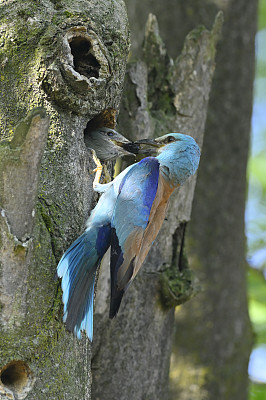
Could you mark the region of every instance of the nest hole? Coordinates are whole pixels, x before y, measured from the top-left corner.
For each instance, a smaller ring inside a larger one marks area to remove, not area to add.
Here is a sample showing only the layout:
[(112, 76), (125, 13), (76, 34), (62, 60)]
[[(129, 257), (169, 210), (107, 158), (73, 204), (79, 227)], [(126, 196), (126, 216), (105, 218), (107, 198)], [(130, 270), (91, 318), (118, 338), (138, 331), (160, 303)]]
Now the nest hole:
[(83, 37), (72, 37), (69, 43), (73, 57), (74, 68), (79, 74), (84, 76), (88, 78), (94, 77), (99, 78), (100, 65), (96, 58), (91, 52), (91, 44), (89, 40)]
[(30, 391), (33, 386), (34, 381), (32, 372), (27, 364), (20, 360), (12, 361), (4, 366), (0, 371), (0, 380), (3, 386), (11, 391), (15, 394), (18, 399), (22, 399), (26, 397), (27, 393)]

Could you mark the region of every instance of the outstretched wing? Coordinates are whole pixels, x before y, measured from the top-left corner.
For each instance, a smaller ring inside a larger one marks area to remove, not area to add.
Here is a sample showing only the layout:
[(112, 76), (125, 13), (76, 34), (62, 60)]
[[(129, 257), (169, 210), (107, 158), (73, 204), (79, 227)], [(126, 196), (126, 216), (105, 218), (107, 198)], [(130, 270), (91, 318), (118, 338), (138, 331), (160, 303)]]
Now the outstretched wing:
[(132, 281), (136, 272), (135, 268), (137, 259), (141, 249), (145, 231), (148, 225), (152, 206), (157, 193), (159, 177), (159, 163), (157, 159), (153, 157), (149, 157), (142, 160), (128, 171), (121, 182), (119, 189), (119, 193), (117, 198), (111, 223), (111, 261), (110, 265), (111, 271), (111, 294), (110, 317), (114, 317), (117, 313), (124, 293)]

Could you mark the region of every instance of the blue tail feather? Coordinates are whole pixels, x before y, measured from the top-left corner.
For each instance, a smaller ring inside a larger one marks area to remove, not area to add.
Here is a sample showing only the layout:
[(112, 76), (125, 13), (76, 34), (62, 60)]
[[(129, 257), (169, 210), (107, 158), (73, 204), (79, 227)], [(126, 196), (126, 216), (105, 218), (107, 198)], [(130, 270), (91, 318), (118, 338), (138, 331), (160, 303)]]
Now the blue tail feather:
[(70, 275), (69, 280), (67, 286), (65, 290), (69, 293), (69, 298), (73, 297), (77, 285), (79, 285), (81, 280), (86, 278), (86, 274), (93, 275), (94, 271), (94, 265), (97, 270), (97, 268), (100, 260), (95, 250), (90, 251), (86, 252), (84, 251), (77, 257), (73, 261), (71, 260), (68, 262), (72, 265), (75, 265), (75, 267)]
[(57, 267), (57, 273), (58, 277), (62, 278), (68, 266), (68, 262), (66, 258), (67, 255), (71, 252), (75, 253), (74, 252), (74, 250), (80, 243), (81, 239), (83, 235), (79, 236), (66, 251), (62, 257)]
[(57, 270), (57, 275), (63, 279), (61, 284), (63, 292), (64, 314), (63, 320), (66, 324), (67, 329), (73, 332), (79, 338), (81, 338), (81, 330), (85, 330), (90, 340), (92, 340), (93, 332), (93, 308), (94, 288), (96, 272), (103, 256), (107, 250), (110, 244), (110, 225), (105, 226), (92, 226), (85, 231), (69, 248), (64, 254), (59, 263)]

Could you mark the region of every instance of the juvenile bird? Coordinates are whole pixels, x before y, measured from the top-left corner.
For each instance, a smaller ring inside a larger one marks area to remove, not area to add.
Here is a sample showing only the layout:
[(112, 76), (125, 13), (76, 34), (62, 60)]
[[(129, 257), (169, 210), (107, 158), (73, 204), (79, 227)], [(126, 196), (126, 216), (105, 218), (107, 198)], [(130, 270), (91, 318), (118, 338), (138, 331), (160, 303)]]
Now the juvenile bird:
[(98, 184), (104, 167), (105, 177), (108, 183), (111, 179), (109, 173), (107, 169), (106, 164), (102, 165), (101, 161), (102, 162), (112, 161), (119, 157), (130, 156), (135, 156), (139, 151), (140, 145), (132, 143), (122, 135), (113, 129), (105, 127), (102, 127), (92, 131), (86, 129), (84, 133), (84, 141), (86, 146), (92, 150), (92, 155), (93, 159), (96, 164), (96, 168), (92, 171), (96, 173), (95, 178), (93, 183), (93, 187)]
[(93, 336), (93, 309), (94, 287), (96, 272), (105, 253), (111, 244), (111, 258), (110, 262), (111, 278), (111, 289), (110, 318), (114, 317), (118, 312), (123, 295), (129, 287), (144, 261), (160, 229), (164, 219), (169, 198), (174, 189), (185, 182), (197, 170), (200, 157), (200, 150), (194, 139), (190, 136), (178, 133), (170, 133), (153, 140), (144, 140), (137, 142), (149, 148), (151, 153), (155, 152), (158, 156), (145, 158), (122, 171), (112, 182), (104, 185), (96, 184), (94, 190), (103, 193), (98, 203), (90, 215), (85, 232), (73, 243), (60, 260), (57, 270), (58, 276), (62, 278), (63, 299), (64, 307), (64, 321), (68, 330), (72, 331), (80, 339), (81, 331), (85, 330), (91, 341)]
[(135, 145), (123, 136), (113, 129), (105, 127), (102, 127), (92, 131), (85, 130), (84, 138), (85, 143), (88, 148), (92, 148), (95, 152), (100, 161), (112, 161), (118, 157), (122, 157), (126, 155), (133, 156), (138, 152), (139, 146)]

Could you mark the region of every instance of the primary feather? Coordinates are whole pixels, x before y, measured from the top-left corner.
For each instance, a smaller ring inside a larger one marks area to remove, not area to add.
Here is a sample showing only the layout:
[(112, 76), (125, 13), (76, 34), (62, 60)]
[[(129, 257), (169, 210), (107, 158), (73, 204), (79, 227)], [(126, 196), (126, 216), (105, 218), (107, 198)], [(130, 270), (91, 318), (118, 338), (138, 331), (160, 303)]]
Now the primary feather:
[(198, 146), (192, 137), (183, 134), (171, 133), (156, 139), (152, 146), (156, 146), (158, 157), (148, 157), (129, 167), (121, 173), (111, 182), (105, 185), (97, 184), (95, 190), (103, 193), (87, 222), (87, 227), (84, 233), (73, 243), (60, 260), (57, 270), (58, 276), (62, 278), (63, 299), (64, 307), (64, 319), (67, 329), (74, 332), (77, 337), (81, 338), (81, 331), (85, 330), (91, 341), (93, 336), (93, 306), (94, 288), (96, 272), (105, 253), (111, 244), (111, 259), (110, 263), (111, 277), (111, 290), (110, 317), (113, 318), (117, 314), (124, 294), (132, 282), (143, 262), (163, 222), (169, 198), (174, 188), (184, 183), (188, 177), (196, 172), (199, 163), (200, 151)]

